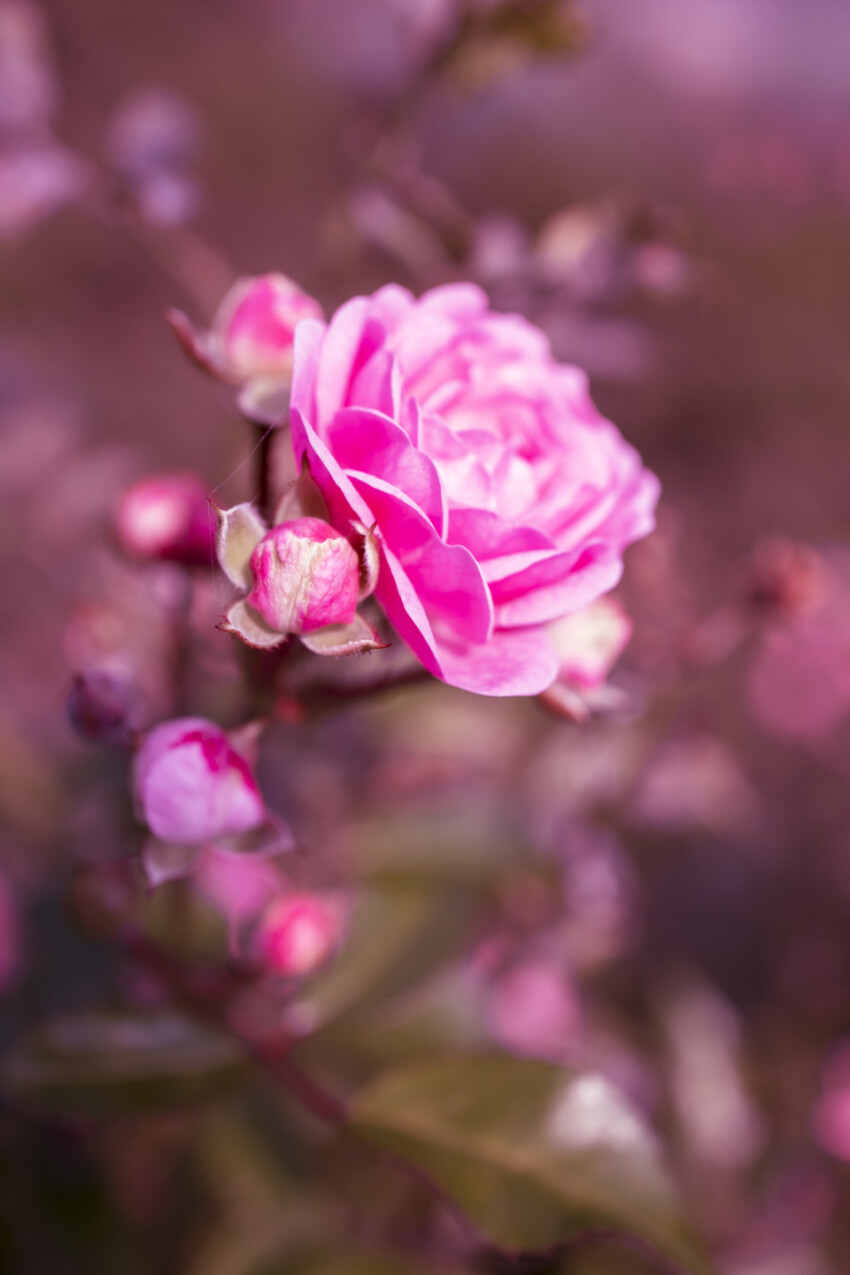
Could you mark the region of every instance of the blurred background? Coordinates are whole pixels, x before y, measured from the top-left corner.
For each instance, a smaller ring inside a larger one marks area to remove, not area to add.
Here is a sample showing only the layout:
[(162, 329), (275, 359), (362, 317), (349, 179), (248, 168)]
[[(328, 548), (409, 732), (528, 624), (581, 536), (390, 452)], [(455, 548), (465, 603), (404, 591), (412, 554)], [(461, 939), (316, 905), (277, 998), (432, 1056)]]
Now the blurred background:
[[(429, 685), (359, 710), (276, 728), (261, 765), (265, 791), (323, 863), (373, 881), (384, 873), (483, 888), (488, 915), (448, 943), (441, 923), (425, 971), (433, 996), (449, 983), (466, 1027), (524, 1056), (588, 1059), (618, 1081), (668, 1135), (692, 1214), (727, 1275), (841, 1275), (850, 1268), (850, 570), (846, 489), (850, 460), (850, 12), (844, 0), (600, 0), (523, 6), (516, 22), (487, 0), (122, 0), (0, 0), (0, 497), (4, 697), (0, 706), (0, 1043), (10, 1057), (51, 1015), (88, 1011), (103, 998), (158, 1005), (158, 996), (100, 940), (80, 938), (63, 902), (73, 866), (133, 843), (122, 765), (76, 738), (64, 710), (71, 674), (111, 640), (101, 598), (121, 596), (119, 630), (151, 654), (166, 580), (128, 568), (112, 544), (109, 515), (122, 488), (145, 472), (196, 470), (212, 494), (247, 499), (250, 440), (227, 395), (184, 360), (162, 315), (175, 304), (204, 325), (235, 277), (281, 269), (331, 309), (392, 279), (417, 291), (452, 278), (475, 278), (498, 308), (522, 311), (547, 330), (558, 356), (588, 369), (595, 400), (662, 478), (658, 532), (631, 551), (620, 598), (635, 621), (634, 638), (612, 677), (617, 707), (579, 728), (526, 703), (496, 703)], [(291, 1111), (274, 1137), (263, 1136), (263, 1094), (143, 1115), (127, 1109), (101, 1123), (46, 1114), (37, 1078), (19, 1081), (0, 1113), (2, 1271), (233, 1274), (303, 1269), (275, 1255), (317, 1228), (304, 1180), (314, 1147)], [(199, 648), (203, 710), (228, 716), (235, 682), (226, 638), (214, 632)], [(637, 1256), (575, 1254), (561, 1270), (596, 1275), (653, 1270)], [(370, 1013), (405, 1018), (398, 988), (384, 988)], [(197, 616), (215, 616), (217, 583), (202, 581)], [(364, 1039), (349, 1047), (353, 1072), (369, 1071)], [(445, 1235), (431, 1257), (459, 1261)], [(304, 1052), (334, 1074), (320, 1042)], [(359, 1209), (349, 1176), (344, 1212)]]

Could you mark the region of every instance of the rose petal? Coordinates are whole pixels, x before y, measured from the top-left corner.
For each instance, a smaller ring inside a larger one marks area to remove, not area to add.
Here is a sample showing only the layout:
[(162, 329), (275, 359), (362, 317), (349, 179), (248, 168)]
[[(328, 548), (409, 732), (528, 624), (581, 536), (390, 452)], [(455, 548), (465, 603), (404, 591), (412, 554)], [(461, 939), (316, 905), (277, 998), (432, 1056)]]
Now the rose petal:
[(439, 654), (444, 680), (450, 685), (477, 693), (495, 696), (526, 696), (539, 694), (552, 684), (558, 674), (558, 660), (553, 646), (544, 629), (496, 630), (488, 643), (484, 646), (451, 644), (440, 641)]
[(369, 503), (381, 536), (397, 556), (421, 599), (428, 614), (445, 622), (460, 638), (475, 642), (487, 642), (493, 626), (493, 604), (479, 565), (464, 546), (447, 545), (439, 537), (422, 511), (401, 492), (369, 475), (350, 474), (353, 484)]
[(425, 513), (440, 536), (444, 535), (447, 512), (439, 477), (434, 463), (422, 452), (416, 449), (403, 429), (387, 417), (371, 409), (349, 408), (338, 411), (326, 429), (325, 440), (342, 468), (373, 475), (392, 487), (399, 489)]

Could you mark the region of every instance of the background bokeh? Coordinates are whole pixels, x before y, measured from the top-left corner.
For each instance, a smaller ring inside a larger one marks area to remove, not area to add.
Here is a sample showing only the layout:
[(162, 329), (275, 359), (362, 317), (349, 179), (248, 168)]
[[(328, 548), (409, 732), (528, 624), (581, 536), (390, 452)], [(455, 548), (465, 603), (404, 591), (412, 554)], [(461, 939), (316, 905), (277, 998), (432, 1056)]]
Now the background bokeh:
[[(5, 985), (4, 1048), (52, 1013), (91, 1005), (107, 989), (145, 998), (106, 944), (78, 938), (62, 902), (72, 863), (92, 856), (131, 826), (121, 769), (73, 737), (63, 705), (99, 596), (122, 591), (141, 644), (155, 645), (155, 580), (134, 584), (112, 545), (108, 518), (118, 491), (146, 471), (190, 468), (223, 496), (250, 496), (250, 444), (228, 396), (184, 360), (162, 315), (175, 304), (204, 324), (235, 276), (283, 269), (330, 309), (393, 278), (417, 291), (448, 278), (476, 277), (500, 308), (523, 310), (548, 331), (558, 355), (588, 368), (595, 399), (663, 480), (658, 532), (631, 552), (622, 597), (637, 628), (615, 680), (627, 706), (582, 728), (548, 718), (536, 704), (499, 704), (428, 686), (307, 726), (279, 727), (262, 764), (268, 797), (327, 861), (385, 862), (404, 841), (417, 872), (433, 847), (511, 862), (494, 886), (506, 927), (464, 955), (463, 977), (487, 984), (489, 1030), (509, 1048), (555, 1057), (578, 1047), (623, 1083), (669, 1134), (697, 1221), (728, 1275), (840, 1275), (850, 1267), (850, 732), (850, 565), (846, 556), (850, 421), (850, 14), (841, 0), (583, 0), (569, 50), (477, 49), (444, 65), (433, 58), (455, 18), (454, 0), (49, 0), (34, 6), (5, 0), (0, 6), (0, 494), (3, 648), (0, 657), (0, 968)], [(14, 1185), (0, 1207), (13, 1272), (245, 1272), (239, 1241), (297, 1179), (302, 1135), (258, 1151), (236, 1115), (131, 1117), (91, 1136), (14, 1108), (0, 1114), (0, 1154)], [(650, 1270), (636, 1258), (575, 1259), (564, 1269), (590, 1275)], [(222, 648), (210, 642), (211, 709), (232, 704)], [(230, 1241), (217, 1240), (208, 1219), (227, 1197)], [(517, 866), (499, 839), (523, 843), (532, 866)], [(197, 607), (213, 616), (221, 594), (214, 580)], [(545, 895), (554, 870), (565, 894)]]

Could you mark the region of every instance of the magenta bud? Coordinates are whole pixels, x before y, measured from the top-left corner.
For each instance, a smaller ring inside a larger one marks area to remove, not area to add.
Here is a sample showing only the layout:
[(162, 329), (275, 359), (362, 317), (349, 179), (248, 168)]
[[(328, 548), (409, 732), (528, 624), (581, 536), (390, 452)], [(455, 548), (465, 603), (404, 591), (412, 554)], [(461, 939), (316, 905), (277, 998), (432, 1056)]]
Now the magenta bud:
[(265, 807), (255, 779), (245, 757), (235, 748), (226, 732), (204, 718), (183, 718), (166, 722), (153, 729), (146, 737), (135, 759), (133, 778), (135, 796), (142, 816), (156, 837), (163, 841), (184, 845), (208, 842), (220, 837), (248, 831), (261, 825), (266, 817)]
[(118, 747), (129, 747), (142, 724), (144, 706), (143, 699), (138, 687), (128, 680), (101, 670), (92, 670), (78, 674), (74, 679), (66, 703), (68, 718), (75, 731), (88, 742)]
[(322, 309), (319, 303), (281, 272), (239, 280), (226, 295), (217, 312), (208, 336), (209, 357), (213, 370), (231, 381), (242, 382), (254, 377), (289, 378), (292, 366), (292, 350), (295, 326), (301, 318), (322, 318)]
[(251, 562), (254, 586), (246, 601), (271, 628), (282, 633), (308, 633), (329, 625), (348, 624), (354, 620), (359, 595), (360, 569), (358, 555), (347, 539), (329, 524), (318, 518), (304, 517), (280, 524), (264, 535), (252, 553)]
[(188, 566), (206, 566), (214, 562), (214, 519), (210, 508), (206, 489), (200, 478), (190, 473), (164, 473), (140, 480), (127, 489), (119, 499), (114, 516), (115, 527), (121, 547), (129, 556), (146, 561), (173, 561)]
[(342, 935), (345, 922), (344, 910), (337, 898), (305, 892), (289, 894), (273, 902), (263, 915), (258, 929), (256, 942), (260, 958), (270, 972), (290, 977), (302, 977), (308, 975), (325, 962), (338, 945)]

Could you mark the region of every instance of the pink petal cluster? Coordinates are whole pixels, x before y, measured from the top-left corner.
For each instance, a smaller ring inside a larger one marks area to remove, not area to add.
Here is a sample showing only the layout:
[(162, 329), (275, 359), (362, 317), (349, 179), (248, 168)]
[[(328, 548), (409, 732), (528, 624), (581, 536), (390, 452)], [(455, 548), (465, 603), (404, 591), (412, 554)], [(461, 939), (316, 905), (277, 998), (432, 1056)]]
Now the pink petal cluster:
[(226, 732), (207, 719), (187, 717), (166, 722), (154, 728), (145, 738), (134, 761), (133, 785), (140, 812), (154, 835), (162, 841), (182, 845), (199, 844), (259, 827), (266, 820), (266, 811), (258, 786), (246, 759), (233, 745)]
[(330, 522), (343, 531), (354, 523), (377, 528), (380, 564), (376, 596), (393, 625), (427, 669), (450, 684), (490, 695), (532, 695), (544, 690), (559, 676), (559, 658), (548, 625), (583, 608), (618, 583), (625, 546), (651, 531), (659, 484), (612, 424), (600, 416), (589, 397), (581, 370), (555, 362), (544, 334), (519, 316), (491, 313), (484, 293), (470, 284), (440, 286), (418, 299), (395, 284), (344, 304), (328, 324), (304, 319), (296, 331), (291, 420), (296, 464), (305, 458), (329, 508)]
[(191, 473), (163, 473), (140, 480), (124, 491), (115, 508), (114, 522), (119, 544), (129, 556), (148, 561), (175, 561), (187, 566), (212, 564), (214, 557), (214, 528), (206, 488), (199, 477)]
[(241, 279), (228, 291), (215, 316), (208, 337), (210, 357), (220, 375), (237, 383), (256, 377), (288, 376), (291, 370), (293, 339), (296, 324), (303, 318), (321, 319), (322, 309), (318, 302), (281, 272)]
[(254, 549), (251, 560), (254, 583), (246, 601), (272, 629), (285, 633), (305, 633), (333, 624), (348, 624), (353, 621), (358, 603), (360, 583), (360, 568), (357, 554), (347, 539), (326, 522), (315, 517), (303, 517), (274, 526)]

